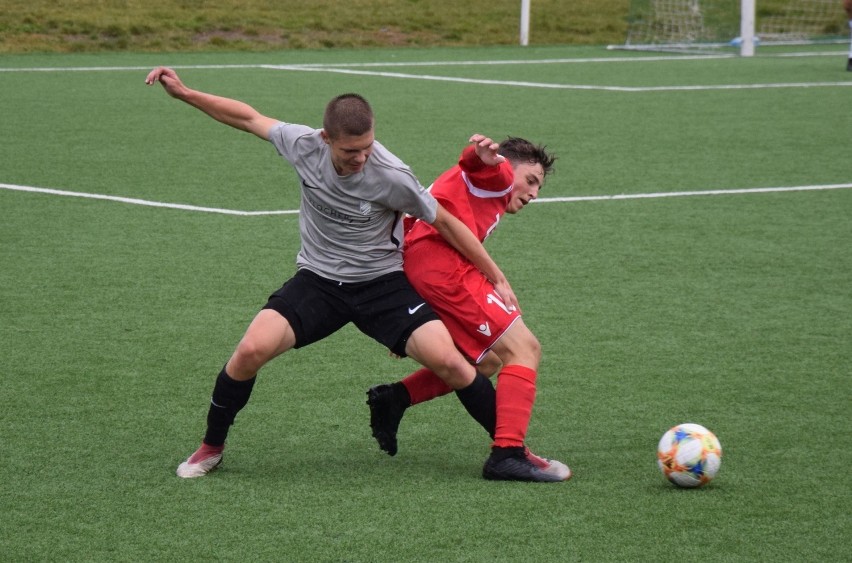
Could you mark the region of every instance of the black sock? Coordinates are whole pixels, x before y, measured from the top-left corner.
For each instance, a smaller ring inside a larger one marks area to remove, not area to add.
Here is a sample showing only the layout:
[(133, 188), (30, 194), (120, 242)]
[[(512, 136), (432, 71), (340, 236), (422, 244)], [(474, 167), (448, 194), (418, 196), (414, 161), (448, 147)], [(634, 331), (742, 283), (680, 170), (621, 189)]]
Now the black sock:
[(456, 391), (457, 396), (462, 404), (471, 416), (487, 431), (489, 435), (493, 440), (496, 430), (496, 391), (490, 380), (477, 371), (474, 381), (467, 387)]
[(491, 452), (491, 459), (496, 462), (510, 457), (517, 458), (526, 458), (526, 451), (524, 447), (501, 447), (493, 446)]
[(411, 404), (411, 398), (409, 393), (407, 389), (403, 383), (399, 382), (394, 383), (390, 384), (391, 389), (396, 400), (403, 408), (408, 408)]
[(223, 368), (218, 375), (213, 392), (207, 418), (207, 430), (203, 442), (211, 446), (223, 446), (230, 427), (232, 425), (237, 414), (248, 402), (256, 378), (244, 381), (238, 381), (231, 378)]

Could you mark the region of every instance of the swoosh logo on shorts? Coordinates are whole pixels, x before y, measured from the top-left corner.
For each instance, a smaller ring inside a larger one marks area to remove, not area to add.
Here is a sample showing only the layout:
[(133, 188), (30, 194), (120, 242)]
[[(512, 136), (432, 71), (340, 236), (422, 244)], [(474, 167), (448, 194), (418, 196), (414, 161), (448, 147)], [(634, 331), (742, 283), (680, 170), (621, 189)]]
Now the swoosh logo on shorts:
[(425, 303), (422, 303), (413, 308), (409, 307), (408, 309), (408, 313), (411, 315), (412, 315), (418, 311), (419, 309), (425, 305)]
[(302, 182), (303, 186), (309, 189), (318, 190), (321, 188), (314, 186), (308, 184), (303, 180)]

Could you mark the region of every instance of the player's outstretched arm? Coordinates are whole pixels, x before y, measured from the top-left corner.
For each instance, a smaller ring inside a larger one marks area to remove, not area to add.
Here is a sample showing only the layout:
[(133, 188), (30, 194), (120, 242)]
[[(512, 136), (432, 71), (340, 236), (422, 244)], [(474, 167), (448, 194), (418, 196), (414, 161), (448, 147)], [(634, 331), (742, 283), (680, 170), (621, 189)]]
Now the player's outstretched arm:
[(174, 70), (166, 67), (156, 67), (147, 76), (145, 81), (149, 86), (158, 81), (169, 95), (186, 103), (202, 111), (218, 121), (237, 129), (249, 132), (265, 140), (269, 140), (269, 130), (280, 121), (261, 114), (249, 105), (237, 100), (213, 95), (189, 88), (184, 85)]
[(495, 289), (506, 305), (512, 309), (518, 309), (519, 305), (516, 297), (507, 279), (488, 253), (482, 244), (466, 225), (439, 204), (436, 218), (432, 225), (443, 237), (450, 244), (477, 267), (494, 285)]

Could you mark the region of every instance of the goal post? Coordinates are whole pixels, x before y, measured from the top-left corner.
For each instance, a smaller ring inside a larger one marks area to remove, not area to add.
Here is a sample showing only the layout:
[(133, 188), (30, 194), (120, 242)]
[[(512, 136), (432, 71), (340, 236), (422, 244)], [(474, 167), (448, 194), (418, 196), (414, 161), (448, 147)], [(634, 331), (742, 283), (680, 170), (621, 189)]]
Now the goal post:
[(520, 36), (519, 40), (521, 46), (528, 46), (529, 40), (530, 16), (530, 6), (531, 0), (521, 0), (520, 29)]
[(749, 57), (754, 55), (755, 47), (755, 0), (741, 0), (740, 21), (740, 56)]
[(631, 0), (626, 41), (623, 45), (613, 45), (608, 48), (661, 51), (729, 48), (738, 50), (742, 56), (752, 56), (759, 45), (781, 45), (843, 42), (847, 40), (848, 28), (840, 0)]

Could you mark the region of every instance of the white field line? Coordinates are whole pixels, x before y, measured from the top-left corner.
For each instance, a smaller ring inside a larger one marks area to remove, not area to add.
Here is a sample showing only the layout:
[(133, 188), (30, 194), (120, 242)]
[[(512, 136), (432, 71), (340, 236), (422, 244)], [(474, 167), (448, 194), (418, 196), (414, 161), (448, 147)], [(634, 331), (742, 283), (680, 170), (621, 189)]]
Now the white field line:
[[(664, 62), (737, 58), (734, 54), (699, 55), (607, 57), (574, 58), (528, 59), (445, 61), (414, 61), (408, 62), (396, 61), (356, 63), (311, 63), (282, 65), (266, 64), (170, 65), (174, 69), (210, 69), (214, 70), (266, 68), (279, 69), (283, 68), (296, 69), (305, 67), (318, 68), (388, 67), (458, 66), (541, 64), (572, 64), (629, 62), (633, 63), (650, 62)], [(75, 67), (0, 67), (0, 72), (97, 72), (150, 70), (152, 66), (117, 66), (105, 67), (97, 66)], [(760, 55), (766, 57), (797, 57), (842, 56), (846, 51), (826, 51), (824, 52), (807, 52)]]
[(140, 199), (89, 193), (60, 190), (46, 188), (5, 184), (0, 184), (0, 189), (29, 192), (53, 195), (91, 199), (105, 200), (136, 205), (175, 209), (189, 211), (243, 216), (299, 214), (299, 210), (253, 211), (246, 211), (216, 208), (173, 203), (160, 202)]
[(505, 86), (510, 86), (551, 89), (605, 91), (634, 93), (643, 92), (697, 91), (787, 88), (834, 87), (852, 87), (852, 81), (821, 82), (776, 83), (670, 86), (636, 87), (568, 84), (464, 78), (435, 75), (428, 75), (360, 70), (326, 67), (298, 66), (277, 66), (269, 65), (268, 68), (284, 70), (333, 73), (435, 81)]
[[(634, 87), (613, 85), (543, 83), (539, 82), (495, 80), (445, 76), (361, 70), (354, 68), (383, 67), (419, 67), (532, 64), (572, 64), (626, 62), (632, 63), (645, 62), (661, 62), (736, 58), (733, 54), (703, 55), (614, 57), (514, 60), (468, 61), (383, 62), (275, 65), (270, 64), (210, 65), (177, 65), (172, 68), (181, 69), (248, 69), (252, 68), (288, 71), (322, 72), (407, 79), (503, 86), (549, 89), (624, 92), (628, 93), (649, 92), (697, 91), (828, 87), (852, 87), (852, 81), (771, 83)], [(83, 72), (138, 71), (149, 70), (148, 66), (126, 66), (122, 67), (54, 67), (0, 68), (0, 72)], [(839, 56), (837, 52), (820, 52), (816, 53), (785, 53), (767, 56), (774, 57), (811, 56)]]
[[(852, 188), (852, 183), (839, 184), (735, 189), (694, 191), (660, 192), (650, 193), (544, 198), (533, 200), (536, 204), (643, 199), (654, 199), (675, 197), (732, 195), (831, 190)], [(105, 200), (128, 204), (181, 210), (186, 211), (242, 216), (293, 215), (300, 213), (297, 209), (285, 210), (249, 211), (196, 206), (183, 204), (160, 202), (140, 199), (106, 195), (0, 183), (0, 189), (79, 198)]]
[[(427, 67), (438, 66), (445, 67), (468, 66), (488, 66), (530, 64), (569, 64), (627, 62), (652, 62), (731, 58), (735, 55), (691, 55), (687, 56), (619, 57), (575, 58), (517, 60), (490, 60), (444, 61), (378, 62), (346, 63), (309, 63), (280, 65), (276, 64), (200, 65), (166, 65), (176, 69), (222, 70), (233, 69), (261, 69), (284, 70), (349, 68), (368, 67)], [(0, 67), (0, 72), (97, 72), (120, 71), (137, 71), (150, 70), (152, 66), (122, 66), (114, 67), (83, 66), (79, 67), (24, 67), (20, 68)]]
[(751, 188), (737, 189), (691, 191), (663, 192), (632, 194), (623, 194), (596, 196), (559, 197), (551, 198), (540, 198), (532, 201), (534, 203), (581, 202), (592, 201), (630, 200), (635, 199), (653, 199), (673, 197), (707, 196), (772, 193), (848, 189), (852, 188), (852, 183), (838, 184), (780, 187)]

